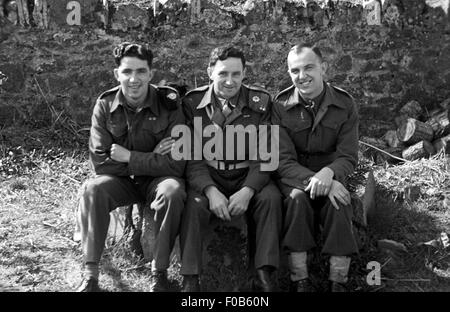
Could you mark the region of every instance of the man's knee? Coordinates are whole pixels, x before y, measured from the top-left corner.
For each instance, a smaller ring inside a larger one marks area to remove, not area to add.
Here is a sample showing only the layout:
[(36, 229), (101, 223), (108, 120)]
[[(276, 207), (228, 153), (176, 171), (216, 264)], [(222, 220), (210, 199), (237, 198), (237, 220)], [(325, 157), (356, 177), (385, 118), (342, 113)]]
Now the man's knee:
[(310, 203), (309, 194), (304, 191), (299, 189), (293, 188), (285, 200), (287, 204), (293, 204), (296, 206), (304, 206)]
[(155, 191), (155, 195), (152, 201), (151, 200), (150, 208), (157, 211), (162, 209), (162, 211), (167, 211), (167, 209), (170, 209), (171, 213), (180, 214), (183, 210), (185, 206), (184, 204), (186, 197), (186, 193), (184, 189), (184, 181), (174, 178), (166, 178), (159, 182), (156, 187)]
[(266, 186), (259, 192), (255, 194), (254, 199), (256, 203), (261, 203), (276, 204), (278, 207), (281, 202), (282, 198), (282, 196), (279, 190), (274, 184), (271, 183)]
[(185, 187), (184, 185), (184, 181), (174, 178), (167, 178), (157, 184), (157, 194), (161, 194), (168, 199), (180, 199), (184, 201), (185, 201), (186, 197)]
[(338, 205), (339, 209), (336, 208), (328, 198), (327, 200), (324, 208), (327, 210), (327, 214), (330, 214), (333, 218), (333, 219), (345, 221), (351, 220), (353, 213), (353, 208), (352, 204), (346, 205), (336, 200), (336, 204)]
[(118, 182), (118, 178), (114, 176), (106, 175), (98, 175), (97, 177), (91, 178), (84, 183), (82, 189), (82, 197), (89, 197), (102, 194), (108, 194), (114, 192), (116, 183)]

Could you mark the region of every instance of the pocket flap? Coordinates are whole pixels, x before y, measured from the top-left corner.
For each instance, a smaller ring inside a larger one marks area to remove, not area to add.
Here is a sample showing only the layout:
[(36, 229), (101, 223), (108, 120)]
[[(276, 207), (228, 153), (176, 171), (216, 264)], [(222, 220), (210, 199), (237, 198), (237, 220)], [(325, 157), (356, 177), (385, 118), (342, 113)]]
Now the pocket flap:
[(292, 118), (286, 118), (281, 120), (281, 124), (288, 129), (294, 132), (305, 130), (312, 127), (312, 120), (306, 119), (295, 118), (291, 117)]

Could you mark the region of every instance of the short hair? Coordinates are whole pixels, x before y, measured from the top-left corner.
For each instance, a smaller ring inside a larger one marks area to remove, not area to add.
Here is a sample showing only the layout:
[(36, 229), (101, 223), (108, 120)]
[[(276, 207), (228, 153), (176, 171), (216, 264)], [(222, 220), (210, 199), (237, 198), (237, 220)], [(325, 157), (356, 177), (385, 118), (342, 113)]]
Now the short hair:
[(121, 64), (121, 60), (125, 57), (136, 57), (142, 60), (147, 61), (149, 68), (152, 68), (153, 54), (151, 50), (147, 44), (140, 44), (127, 42), (123, 42), (114, 48), (113, 52), (115, 61), (118, 67)]
[(240, 58), (244, 69), (246, 62), (245, 57), (243, 51), (233, 46), (226, 46), (224, 47), (220, 47), (213, 49), (210, 55), (209, 61), (209, 65), (210, 67), (215, 65), (219, 59), (222, 61), (232, 57), (239, 58)]
[(294, 52), (297, 54), (301, 53), (304, 48), (309, 48), (316, 54), (319, 59), (320, 62), (324, 62), (322, 61), (324, 60), (321, 52), (318, 46), (313, 44), (307, 43), (302, 42), (297, 44), (290, 49), (289, 53)]

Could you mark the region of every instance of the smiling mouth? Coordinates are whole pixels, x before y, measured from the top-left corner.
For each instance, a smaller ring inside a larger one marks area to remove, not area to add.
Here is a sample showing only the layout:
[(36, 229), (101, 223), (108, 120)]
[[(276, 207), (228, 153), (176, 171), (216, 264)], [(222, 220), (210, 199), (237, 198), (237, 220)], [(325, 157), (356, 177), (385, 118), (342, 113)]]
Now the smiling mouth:
[(307, 81), (300, 82), (297, 84), (301, 87), (308, 87), (312, 82), (312, 80), (305, 80)]

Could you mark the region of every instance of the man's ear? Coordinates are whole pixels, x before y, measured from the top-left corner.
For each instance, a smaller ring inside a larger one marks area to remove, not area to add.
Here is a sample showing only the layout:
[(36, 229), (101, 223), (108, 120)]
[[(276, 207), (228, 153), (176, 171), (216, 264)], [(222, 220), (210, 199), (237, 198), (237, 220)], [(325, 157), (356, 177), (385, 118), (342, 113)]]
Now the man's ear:
[(210, 80), (214, 80), (212, 78), (213, 67), (212, 69), (209, 65), (207, 69), (208, 76)]
[(324, 62), (321, 63), (321, 67), (323, 74), (326, 74), (328, 67), (328, 63), (324, 61)]
[(149, 73), (149, 78), (150, 76), (149, 81), (151, 81), (152, 80), (156, 71), (156, 69), (151, 69)]
[(116, 80), (120, 80), (118, 79), (119, 73), (118, 72), (118, 68), (115, 68), (114, 71), (114, 76)]
[(247, 77), (246, 76), (247, 71), (247, 67), (246, 66), (243, 70), (243, 78)]

